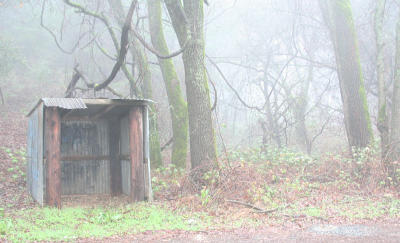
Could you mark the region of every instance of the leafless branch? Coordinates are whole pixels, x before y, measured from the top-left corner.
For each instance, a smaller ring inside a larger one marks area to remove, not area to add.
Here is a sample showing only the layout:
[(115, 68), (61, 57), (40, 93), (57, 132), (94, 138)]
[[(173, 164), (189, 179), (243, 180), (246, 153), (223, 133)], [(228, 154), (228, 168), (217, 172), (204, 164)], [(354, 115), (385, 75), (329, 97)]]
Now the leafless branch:
[(221, 69), (219, 67), (212, 59), (207, 56), (207, 58), (210, 62), (216, 69), (219, 73), (220, 75), (228, 86), (234, 93), (239, 100), (242, 104), (243, 105), (248, 108), (251, 109), (257, 110), (259, 112), (265, 114), (263, 110), (261, 108), (254, 106), (248, 105), (241, 97), (237, 90), (230, 84), (228, 80), (225, 76)]
[(188, 43), (188, 39), (183, 45), (182, 48), (168, 55), (163, 55), (153, 47), (145, 41), (143, 37), (134, 29), (132, 29), (132, 31), (133, 33), (143, 46), (148, 50), (159, 58), (162, 59), (167, 59), (180, 55), (185, 49)]
[(204, 64), (204, 67), (206, 71), (208, 78), (209, 82), (212, 84), (214, 91), (214, 101), (213, 105), (211, 109), (211, 111), (214, 111), (216, 108), (218, 99), (218, 95), (215, 84), (212, 80), (210, 74), (208, 70), (205, 66)]
[[(63, 53), (68, 54), (72, 54), (76, 50), (79, 45), (80, 41), (84, 36), (86, 34), (81, 35), (79, 38), (79, 39), (74, 45), (71, 50), (68, 50), (64, 49), (58, 40), (57, 37), (53, 31), (44, 24), (44, 14), (45, 6), (47, 1), (45, 0), (44, 0), (42, 6), (40, 20), (40, 24), (42, 28), (43, 28), (51, 35), (55, 42), (57, 46)], [(62, 29), (61, 32), (62, 34)], [(62, 37), (61, 38), (62, 40)]]

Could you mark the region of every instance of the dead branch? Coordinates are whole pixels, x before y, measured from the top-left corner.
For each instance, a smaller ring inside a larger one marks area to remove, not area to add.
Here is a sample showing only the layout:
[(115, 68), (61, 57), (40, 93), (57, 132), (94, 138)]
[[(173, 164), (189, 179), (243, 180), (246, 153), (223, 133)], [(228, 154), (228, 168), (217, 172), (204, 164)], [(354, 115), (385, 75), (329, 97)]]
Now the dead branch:
[(248, 203), (235, 200), (226, 200), (224, 201), (228, 202), (241, 205), (253, 209), (257, 211), (257, 213), (271, 213), (276, 211), (280, 209), (281, 208), (277, 208), (269, 210), (265, 210)]
[(73, 92), (75, 91), (77, 82), (78, 82), (81, 77), (81, 75), (77, 68), (78, 66), (77, 64), (74, 69), (74, 74), (67, 88), (65, 95), (66, 98), (69, 98), (73, 96)]
[(212, 80), (209, 72), (205, 65), (203, 63), (204, 68), (205, 68), (208, 79), (211, 84), (212, 84), (215, 96), (214, 94), (214, 101), (213, 105), (211, 109), (211, 111), (214, 111), (216, 108), (218, 99), (218, 95), (217, 90), (215, 84)]
[[(67, 54), (71, 54), (76, 50), (79, 45), (80, 41), (85, 35), (86, 34), (81, 35), (79, 38), (79, 39), (72, 48), (71, 50), (67, 50), (62, 47), (57, 38), (54, 32), (44, 24), (43, 16), (44, 16), (45, 5), (47, 1), (45, 0), (42, 5), (40, 20), (40, 24), (42, 28), (43, 28), (51, 35), (55, 42), (57, 46), (63, 53)], [(60, 29), (61, 33), (62, 33), (62, 28)], [(64, 23), (64, 21), (63, 20), (62, 27)], [(61, 38), (62, 40), (62, 37)]]
[(256, 110), (261, 113), (264, 114), (266, 113), (261, 108), (254, 106), (248, 105), (241, 97), (237, 90), (231, 85), (226, 77), (222, 71), (219, 67), (212, 59), (207, 56), (206, 56), (207, 58), (214, 67), (216, 68), (220, 75), (228, 86), (231, 89), (242, 104), (243, 105), (247, 108)]
[(99, 90), (105, 88), (108, 84), (112, 82), (119, 70), (122, 68), (122, 70), (130, 82), (134, 82), (134, 78), (132, 76), (129, 72), (124, 62), (126, 55), (127, 51), (128, 39), (128, 33), (131, 26), (132, 16), (133, 18), (133, 12), (136, 7), (137, 0), (133, 0), (130, 7), (129, 12), (133, 11), (132, 14), (128, 13), (125, 23), (128, 23), (129, 25), (127, 30), (125, 24), (124, 25), (121, 36), (121, 48), (116, 35), (108, 19), (104, 15), (89, 11), (82, 6), (76, 3), (74, 3), (69, 0), (63, 0), (66, 4), (78, 10), (79, 12), (92, 17), (101, 21), (106, 27), (110, 35), (113, 42), (115, 48), (119, 54), (118, 59), (117, 57), (117, 62), (114, 66), (111, 73), (106, 80), (99, 85), (95, 87), (95, 90)]
[(144, 47), (159, 58), (162, 59), (168, 59), (177, 56), (183, 52), (186, 48), (188, 43), (188, 40), (186, 40), (181, 49), (172, 53), (168, 55), (163, 55), (153, 47), (145, 41), (143, 37), (134, 29), (132, 29), (132, 31), (135, 36), (141, 43)]
[(131, 28), (131, 24), (134, 10), (136, 7), (137, 0), (132, 1), (132, 2), (130, 7), (122, 30), (121, 39), (120, 50), (118, 60), (116, 64), (115, 64), (109, 77), (102, 83), (96, 86), (95, 87), (95, 91), (100, 90), (106, 87), (112, 82), (119, 71), (125, 59), (127, 53), (128, 47), (128, 41), (129, 31)]
[(173, 140), (173, 136), (169, 141), (168, 139), (168, 142), (164, 145), (161, 147), (161, 151), (165, 150), (166, 148), (167, 147), (172, 144)]

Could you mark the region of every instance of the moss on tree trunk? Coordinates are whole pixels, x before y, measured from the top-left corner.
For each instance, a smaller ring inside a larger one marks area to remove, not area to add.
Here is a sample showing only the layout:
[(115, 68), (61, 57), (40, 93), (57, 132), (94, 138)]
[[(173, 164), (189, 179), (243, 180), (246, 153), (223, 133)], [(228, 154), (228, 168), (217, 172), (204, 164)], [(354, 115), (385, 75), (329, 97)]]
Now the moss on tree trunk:
[(353, 19), (350, 0), (319, 0), (324, 19), (329, 29), (335, 52), (336, 61), (341, 92), (346, 130), (350, 148), (354, 147), (359, 148), (365, 147), (369, 145), (372, 139), (372, 128), (368, 108), (361, 67), (359, 57), (359, 52), (357, 39)]
[[(172, 120), (173, 139), (172, 156), (172, 163), (181, 168), (185, 168), (186, 164), (188, 140), (188, 122), (187, 105), (181, 90), (181, 85), (172, 59), (166, 59), (158, 58), (158, 59), (166, 88), (168, 99), (170, 106), (170, 112)], [(169, 50), (164, 35), (162, 24), (162, 15), (161, 0), (148, 0), (148, 9), (151, 40), (154, 47), (163, 55), (169, 55)]]

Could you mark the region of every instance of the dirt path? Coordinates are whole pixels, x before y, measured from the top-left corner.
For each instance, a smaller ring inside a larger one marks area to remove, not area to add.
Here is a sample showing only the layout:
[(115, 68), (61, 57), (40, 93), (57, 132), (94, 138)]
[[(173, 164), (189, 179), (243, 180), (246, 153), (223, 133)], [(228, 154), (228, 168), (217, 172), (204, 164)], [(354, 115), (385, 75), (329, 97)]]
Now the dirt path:
[(83, 239), (78, 242), (174, 242), (178, 243), (201, 242), (213, 242), (217, 243), (222, 242), (248, 243), (259, 242), (400, 242), (400, 225), (314, 225), (304, 229), (293, 229), (266, 227), (252, 228), (242, 228), (231, 230), (216, 230), (195, 232), (181, 231), (160, 231), (154, 232), (150, 231), (135, 235), (117, 236), (99, 240), (89, 239)]

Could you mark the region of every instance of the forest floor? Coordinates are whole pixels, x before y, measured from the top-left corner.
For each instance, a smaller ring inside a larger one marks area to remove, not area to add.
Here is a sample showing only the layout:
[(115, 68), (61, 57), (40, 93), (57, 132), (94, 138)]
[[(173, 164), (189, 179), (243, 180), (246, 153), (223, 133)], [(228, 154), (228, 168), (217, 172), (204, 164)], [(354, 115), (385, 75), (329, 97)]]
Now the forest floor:
[(242, 151), (231, 151), (226, 159), (221, 159), (217, 168), (204, 175), (200, 186), (191, 182), (189, 174), (170, 166), (153, 171), (153, 184), (155, 195), (155, 202), (148, 203), (129, 204), (126, 197), (95, 196), (91, 197), (77, 196), (63, 197), (63, 206), (61, 210), (37, 206), (27, 193), (25, 168), (26, 164), (26, 136), (27, 120), (24, 113), (14, 107), (0, 106), (0, 241), (22, 242), (33, 241), (123, 242), (295, 242), (299, 241), (316, 242), (400, 242), (400, 189), (391, 184), (392, 179), (386, 177), (373, 151), (361, 151), (358, 157), (351, 159), (341, 154), (329, 154), (313, 158), (287, 150), (270, 150), (264, 153), (258, 149)]

